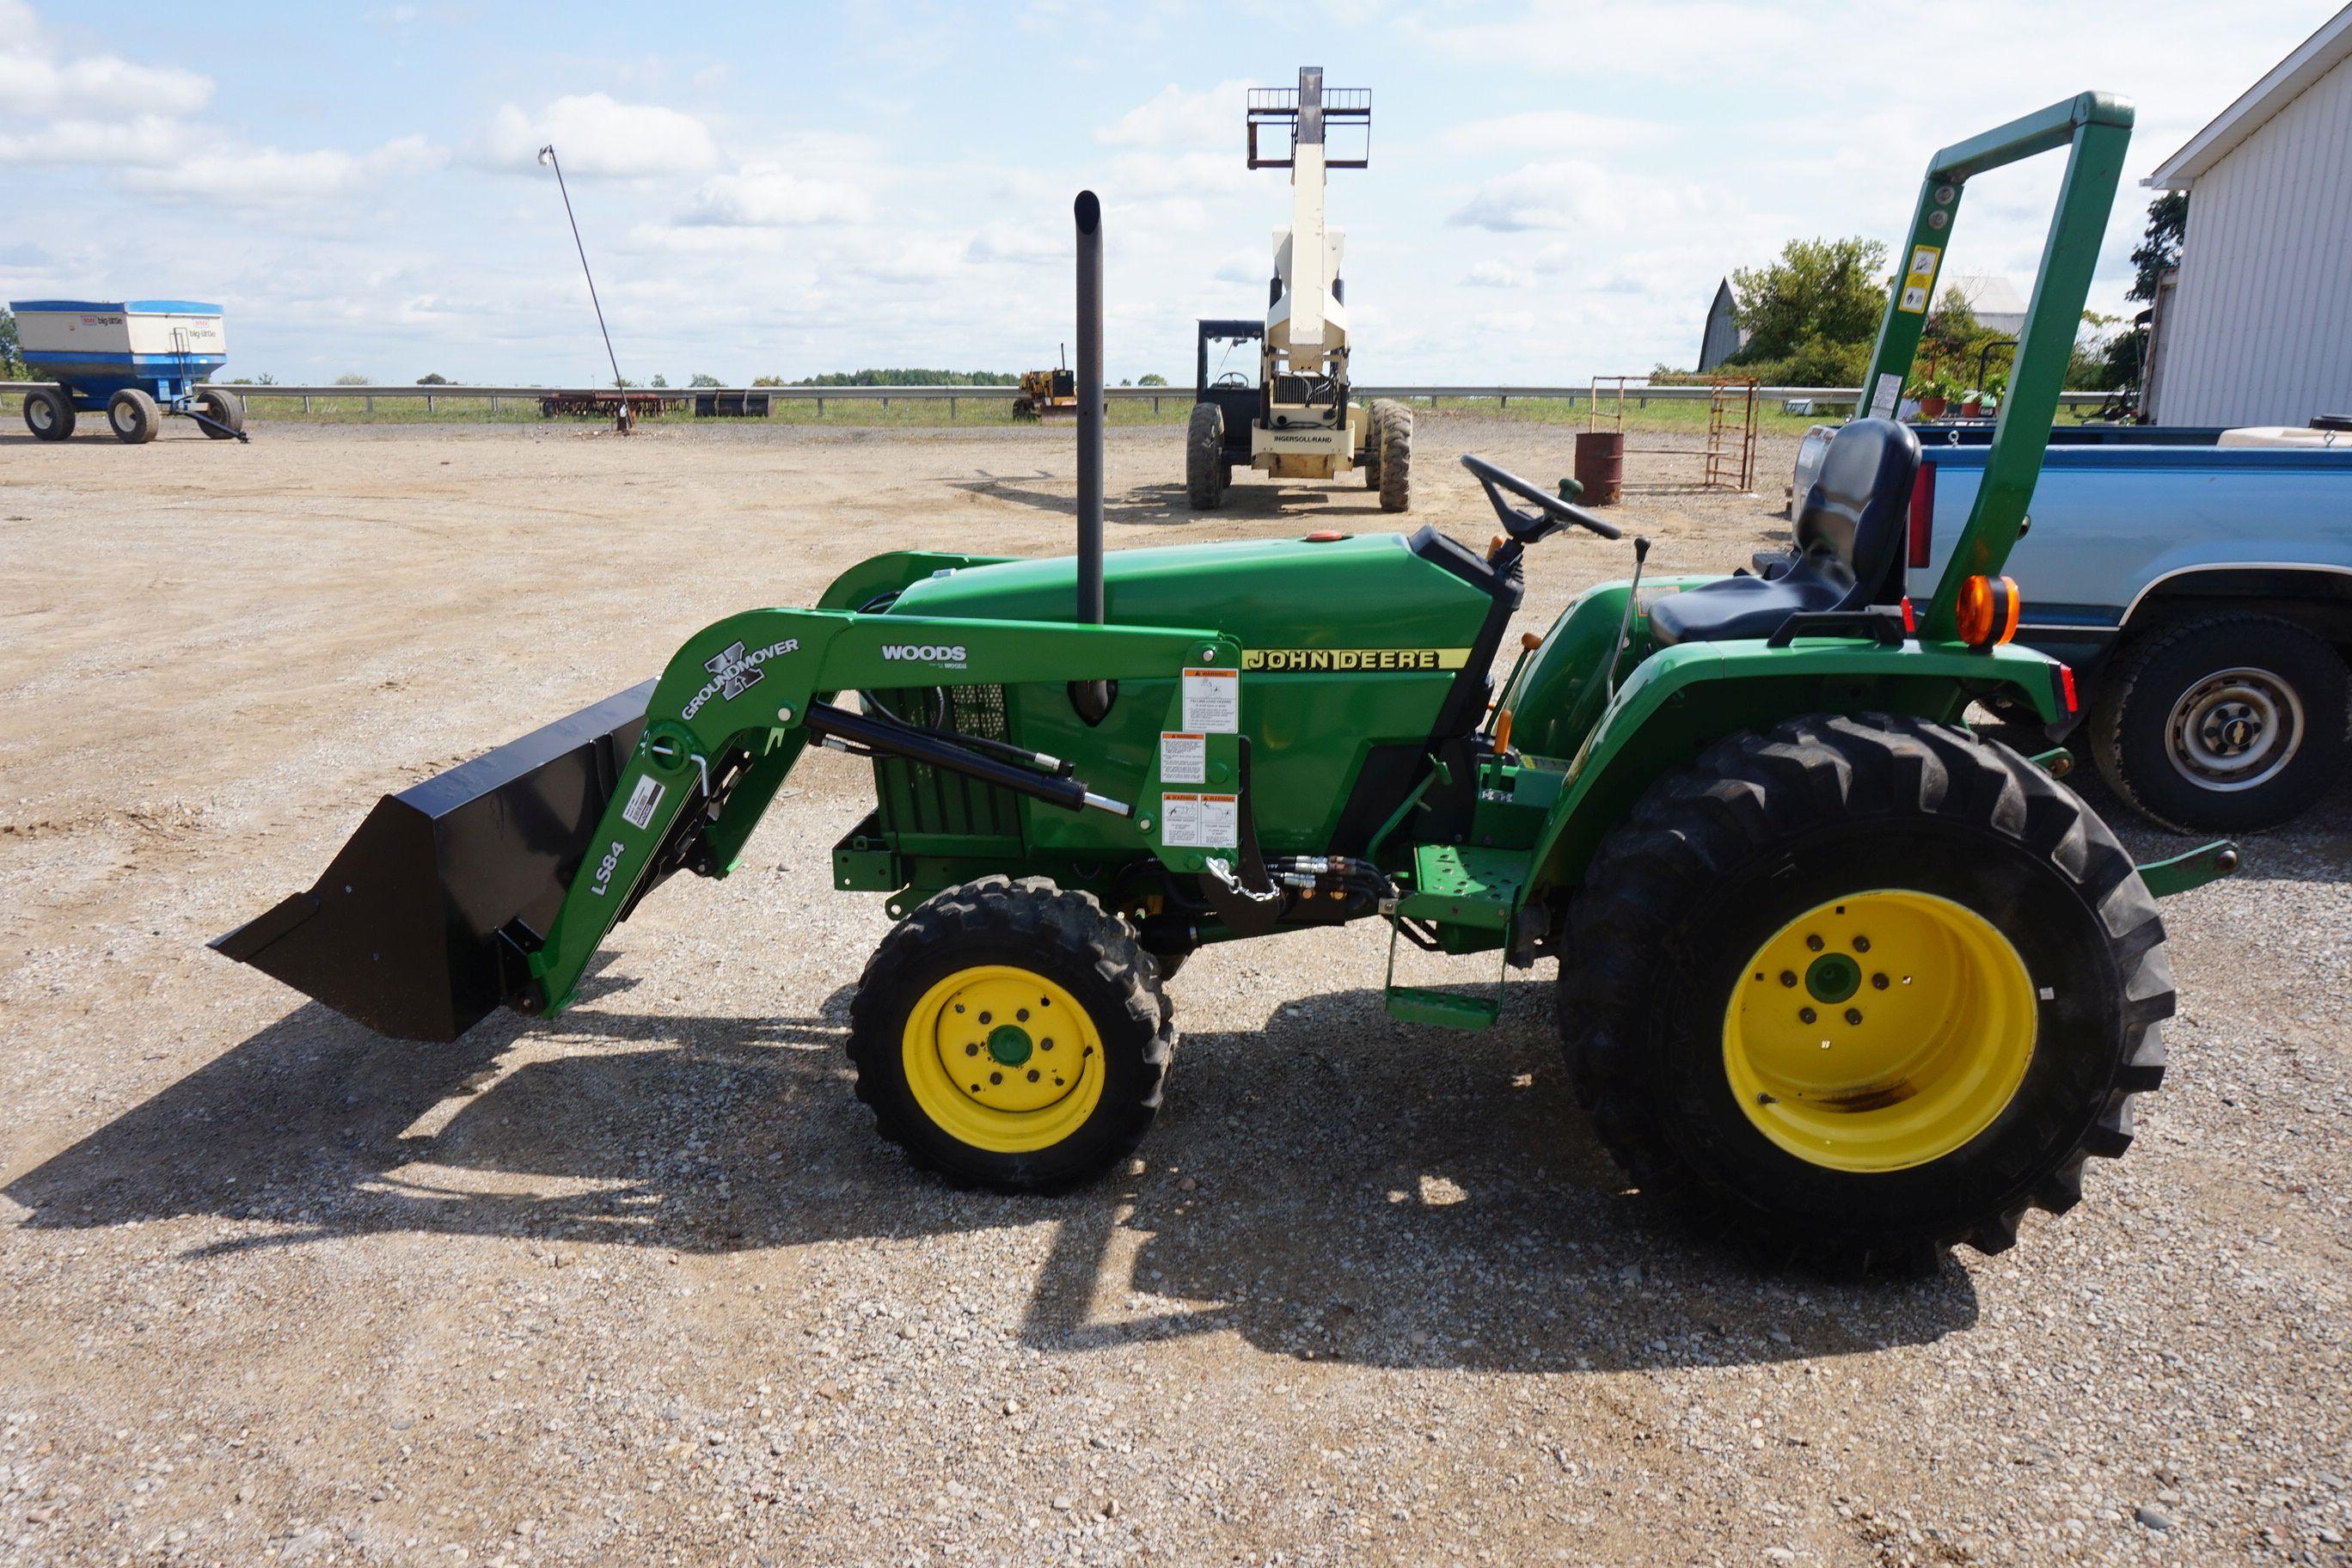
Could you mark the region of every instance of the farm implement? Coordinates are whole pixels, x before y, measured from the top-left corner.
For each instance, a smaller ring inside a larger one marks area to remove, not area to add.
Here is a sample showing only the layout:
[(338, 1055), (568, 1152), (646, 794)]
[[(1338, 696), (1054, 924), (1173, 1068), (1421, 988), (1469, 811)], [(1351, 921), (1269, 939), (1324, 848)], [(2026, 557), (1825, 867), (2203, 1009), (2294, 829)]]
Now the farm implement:
[(2070, 163), (1993, 462), (1943, 584), (1923, 610), (1903, 597), (1900, 560), (1919, 448), (1907, 427), (1866, 416), (1841, 429), (1798, 513), (1794, 552), (1771, 576), (1642, 578), (1585, 592), (1493, 682), (1531, 550), (1571, 528), (1616, 540), (1615, 526), (1476, 458), (1465, 458), (1503, 531), (1483, 552), (1431, 530), (1102, 552), (1101, 215), (1091, 194), (1077, 201), (1080, 508), (1075, 559), (893, 552), (851, 566), (810, 609), (751, 609), (696, 633), (657, 679), (382, 802), (320, 880), (215, 944), (383, 1034), (448, 1041), (501, 1005), (538, 1017), (563, 1012), (612, 929), (677, 872), (724, 878), (798, 760), (814, 744), (872, 758), (875, 805), (833, 851), (834, 887), (883, 895), (897, 922), (864, 970), (850, 1013), (856, 1093), (916, 1163), (957, 1182), (1034, 1192), (1083, 1182), (1133, 1149), (1158, 1106), (1175, 1037), (1166, 983), (1201, 945), (1378, 919), (1400, 942), (1474, 963), (1475, 987), (1387, 987), (1389, 1011), (1413, 1025), (1481, 1028), (1501, 1010), (1496, 973), (1552, 959), (1568, 1070), (1603, 1141), (1644, 1190), (1683, 1192), (1785, 1255), (1860, 1262), (2009, 1245), (2024, 1208), (2071, 1206), (2085, 1160), (2125, 1151), (2134, 1095), (2158, 1087), (2173, 993), (2155, 898), (2231, 869), (2229, 845), (2143, 868), (2053, 770), (1966, 727), (1970, 703), (1990, 699), (2054, 723), (2075, 700), (2066, 667), (2013, 645), (2020, 591), (1999, 572), (2018, 533), (2129, 132), (2129, 109), (2087, 94), (1938, 154), (1923, 190), (1911, 266), (1890, 295), (1877, 361), (1908, 363), (1963, 180), (1974, 171), (2063, 146)]

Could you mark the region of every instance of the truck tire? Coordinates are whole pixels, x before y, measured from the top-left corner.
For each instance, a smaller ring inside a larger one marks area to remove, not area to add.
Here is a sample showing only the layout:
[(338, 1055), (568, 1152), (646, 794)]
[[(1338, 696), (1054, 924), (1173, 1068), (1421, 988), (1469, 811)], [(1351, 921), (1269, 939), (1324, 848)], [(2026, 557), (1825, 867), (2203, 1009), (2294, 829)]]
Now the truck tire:
[(71, 401), (62, 392), (53, 388), (37, 388), (24, 394), (22, 415), (27, 428), (37, 438), (47, 441), (59, 441), (68, 438), (73, 433), (76, 424), (76, 410)]
[(127, 444), (142, 444), (153, 441), (160, 428), (161, 414), (152, 397), (142, 389), (125, 388), (116, 392), (107, 405), (109, 426), (118, 439)]
[(216, 390), (207, 390), (197, 394), (196, 400), (198, 412), (214, 423), (198, 426), (209, 438), (230, 439), (245, 428), (246, 408), (244, 399), (236, 394)]
[(1385, 512), (1402, 512), (1410, 509), (1411, 456), (1413, 418), (1410, 406), (1393, 402), (1376, 403), (1375, 410), (1385, 415), (1378, 426), (1381, 448), (1379, 463), (1381, 508)]
[(1191, 507), (1195, 510), (1214, 510), (1221, 507), (1230, 473), (1224, 458), (1224, 431), (1222, 407), (1213, 403), (1197, 403), (1192, 411), (1188, 429), (1186, 457), (1187, 493)]
[(2238, 613), (2200, 616), (2128, 643), (2100, 680), (2089, 723), (2092, 755), (2109, 785), (2143, 815), (2169, 826), (2190, 831), (2244, 831), (2277, 826), (2307, 809), (2341, 776), (2352, 750), (2352, 679), (2336, 649), (2302, 626), (2273, 616)]
[(1842, 1268), (1918, 1268), (1960, 1240), (1990, 1253), (2010, 1247), (2028, 1205), (2061, 1213), (2077, 1202), (2085, 1158), (2119, 1156), (2132, 1139), (2132, 1096), (2158, 1087), (2163, 1073), (2158, 1023), (2174, 1011), (2173, 989), (2156, 905), (2113, 832), (2077, 797), (2018, 753), (1954, 727), (1891, 715), (1810, 716), (1726, 739), (1653, 785), (1600, 848), (1571, 903), (1558, 1012), (1574, 1087), (1604, 1143), (1646, 1194), (1679, 1195), (1724, 1232), (1752, 1238), (1770, 1262), (1799, 1259)]
[(1378, 490), (1381, 486), (1381, 457), (1385, 424), (1385, 410), (1391, 405), (1382, 400), (1368, 405), (1365, 422), (1366, 442), (1365, 448), (1355, 456), (1366, 489)]
[(1134, 1150), (1156, 1111), (1176, 1036), (1158, 968), (1127, 925), (1087, 895), (1060, 890), (1041, 878), (1014, 881), (999, 875), (949, 889), (929, 900), (885, 938), (867, 964), (852, 1004), (849, 1047), (858, 1098), (873, 1110), (880, 1135), (903, 1148), (915, 1164), (959, 1184), (1015, 1194), (1062, 1190), (1100, 1174)]

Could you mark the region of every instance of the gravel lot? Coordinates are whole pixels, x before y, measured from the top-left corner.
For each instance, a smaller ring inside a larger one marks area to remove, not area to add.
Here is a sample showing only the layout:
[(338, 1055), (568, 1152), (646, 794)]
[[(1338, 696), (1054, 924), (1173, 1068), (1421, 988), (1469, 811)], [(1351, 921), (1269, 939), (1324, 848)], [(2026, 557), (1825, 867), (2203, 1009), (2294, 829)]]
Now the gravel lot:
[[(1561, 1084), (1545, 970), (1514, 977), (1504, 1026), (1475, 1037), (1393, 1025), (1379, 1010), (1380, 940), (1367, 928), (1206, 952), (1172, 985), (1182, 1043), (1162, 1116), (1126, 1177), (1059, 1201), (955, 1194), (910, 1173), (851, 1099), (841, 1053), (850, 982), (887, 926), (877, 900), (829, 894), (824, 856), (865, 806), (858, 764), (812, 761), (728, 882), (673, 882), (617, 933), (585, 1005), (547, 1026), (499, 1016), (453, 1048), (381, 1042), (202, 944), (314, 877), (376, 796), (650, 674), (694, 626), (750, 603), (802, 604), (851, 561), (887, 548), (1066, 549), (1074, 487), (1067, 432), (650, 428), (630, 441), (572, 427), (273, 427), (242, 448), (176, 430), (150, 447), (0, 438), (0, 1558), (11, 1563), (2352, 1563), (2352, 800), (2250, 843), (2243, 875), (2167, 904), (2183, 1010), (2137, 1145), (2063, 1221), (2034, 1215), (2012, 1252), (1870, 1288), (1753, 1272), (1625, 1193)], [(1182, 511), (1177, 430), (1112, 433), (1113, 545), (1384, 525), (1361, 489), (1244, 484), (1213, 521)], [(1565, 430), (1424, 415), (1421, 518), (1482, 542), (1493, 526), (1451, 453), (1474, 447), (1544, 479), (1566, 468)], [(1766, 443), (1767, 500), (1643, 495), (1623, 510), (1659, 542), (1654, 570), (1728, 568), (1775, 534), (1787, 443)], [(1526, 626), (1626, 564), (1626, 552), (1579, 535), (1536, 552)], [(2188, 844), (2121, 822), (2144, 858)]]

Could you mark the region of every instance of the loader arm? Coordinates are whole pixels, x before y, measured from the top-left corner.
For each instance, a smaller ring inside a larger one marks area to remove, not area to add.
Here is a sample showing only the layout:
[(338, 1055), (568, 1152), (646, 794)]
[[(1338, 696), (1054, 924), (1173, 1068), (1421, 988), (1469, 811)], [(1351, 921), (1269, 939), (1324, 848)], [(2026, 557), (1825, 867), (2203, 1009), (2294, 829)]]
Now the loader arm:
[[(1187, 666), (1241, 667), (1239, 645), (1211, 631), (772, 609), (728, 616), (688, 639), (654, 686), (644, 727), (549, 931), (508, 933), (523, 952), (531, 983), (512, 1002), (525, 1013), (553, 1015), (568, 1005), (596, 948), (653, 884), (683, 864), (711, 876), (724, 876), (816, 731), (834, 732), (846, 742), (866, 740), (873, 726), (853, 731), (828, 700), (836, 692), (909, 685), (1021, 684), (1171, 679)], [(1164, 855), (1147, 817), (1130, 816), (1139, 853)]]

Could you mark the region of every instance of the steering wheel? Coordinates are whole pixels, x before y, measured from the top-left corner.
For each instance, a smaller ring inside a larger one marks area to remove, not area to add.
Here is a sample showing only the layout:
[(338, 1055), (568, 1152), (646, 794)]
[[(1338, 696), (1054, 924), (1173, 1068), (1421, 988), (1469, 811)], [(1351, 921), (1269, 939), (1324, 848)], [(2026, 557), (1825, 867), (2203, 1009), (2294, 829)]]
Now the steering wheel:
[[(1569, 503), (1488, 461), (1470, 454), (1463, 454), (1461, 463), (1479, 479), (1511, 540), (1523, 547), (1536, 542), (1564, 524), (1575, 524), (1612, 541), (1622, 538), (1622, 529), (1586, 510)], [(1522, 511), (1507, 504), (1501, 492), (1504, 489), (1537, 504), (1536, 512)]]
[(1243, 373), (1236, 371), (1228, 371), (1220, 375), (1213, 384), (1222, 388), (1228, 387), (1236, 388), (1246, 387), (1252, 384)]

